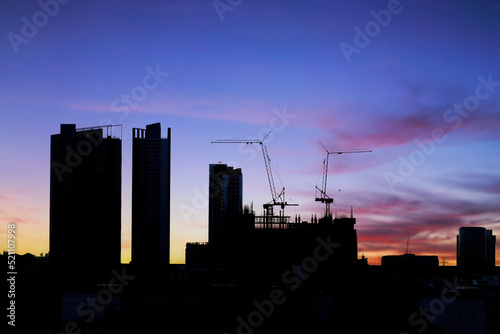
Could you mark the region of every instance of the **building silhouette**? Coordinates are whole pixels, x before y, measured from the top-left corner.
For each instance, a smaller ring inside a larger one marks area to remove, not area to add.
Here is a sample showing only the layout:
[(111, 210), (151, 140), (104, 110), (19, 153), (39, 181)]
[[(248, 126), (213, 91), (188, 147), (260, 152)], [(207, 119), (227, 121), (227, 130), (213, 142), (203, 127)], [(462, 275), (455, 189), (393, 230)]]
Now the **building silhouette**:
[(469, 270), (481, 270), (494, 268), (495, 264), (495, 252), (496, 236), (492, 234), (492, 230), (489, 230), (483, 227), (461, 227), (457, 236), (457, 265), (460, 269)]
[(242, 204), (243, 178), (241, 170), (232, 167), (225, 164), (209, 164), (209, 201), (208, 216), (209, 224), (208, 243), (203, 246), (189, 245), (190, 249), (187, 252), (189, 257), (188, 262), (203, 265), (229, 267), (233, 267), (237, 265), (241, 262), (240, 253), (247, 237), (243, 229), (245, 225), (242, 219)]
[(235, 169), (225, 164), (209, 164), (209, 243), (214, 246), (225, 242), (231, 239), (238, 217), (242, 211), (242, 176), (241, 169)]
[(169, 264), (170, 252), (170, 188), (171, 154), (171, 131), (169, 127), (167, 138), (161, 138), (161, 123), (146, 125), (146, 129), (133, 128), (132, 182), (132, 264), (137, 265), (145, 265), (153, 267)]
[(434, 270), (439, 267), (439, 260), (438, 256), (434, 255), (417, 255), (408, 253), (401, 255), (388, 255), (382, 256), (381, 265), (384, 269), (389, 270), (411, 272), (425, 272)]
[(333, 270), (333, 268), (347, 268), (356, 264), (358, 251), (357, 247), (356, 218), (343, 216), (334, 219), (330, 216), (318, 219), (311, 218), (310, 222), (301, 220), (299, 215), (294, 220), (285, 215), (283, 207), (271, 216), (265, 212), (261, 215), (256, 215), (252, 206), (242, 206), (242, 174), (241, 169), (235, 169), (224, 164), (210, 164), (209, 169), (209, 243), (187, 243), (186, 248), (186, 267), (204, 267), (249, 270), (260, 273), (266, 277), (271, 278), (281, 277), (278, 273), (288, 266), (303, 259), (304, 255), (309, 253), (317, 247), (319, 239), (326, 240), (337, 245), (334, 253), (329, 256), (329, 265), (324, 266), (324, 270)]
[(251, 232), (250, 251), (250, 257), (251, 261), (275, 276), (282, 271), (291, 263), (303, 260), (305, 254), (310, 254), (318, 244), (319, 239), (328, 241), (336, 244), (335, 251), (328, 256), (328, 261), (323, 264), (322, 268), (323, 272), (339, 273), (346, 269), (351, 268), (358, 262), (357, 233), (355, 228), (356, 218), (343, 216), (334, 218), (330, 217), (317, 219), (313, 218), (309, 221), (303, 221), (298, 217), (294, 219), (281, 213), (264, 223), (266, 216), (256, 216), (254, 228)]
[(51, 135), (50, 206), (50, 261), (58, 266), (76, 266), (82, 270), (114, 267), (120, 263), (121, 251), (121, 164), (122, 160), (121, 149), (122, 143), (121, 138), (114, 137), (112, 131), (117, 126), (101, 126), (77, 129), (75, 124), (61, 124), (59, 134)]

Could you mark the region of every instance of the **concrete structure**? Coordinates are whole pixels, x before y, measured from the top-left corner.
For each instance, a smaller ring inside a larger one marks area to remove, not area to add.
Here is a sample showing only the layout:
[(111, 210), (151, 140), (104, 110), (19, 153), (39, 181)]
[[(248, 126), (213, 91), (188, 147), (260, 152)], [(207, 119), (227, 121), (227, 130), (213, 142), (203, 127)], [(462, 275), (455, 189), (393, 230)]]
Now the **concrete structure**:
[(492, 230), (488, 230), (483, 227), (461, 227), (457, 236), (457, 266), (462, 269), (467, 270), (481, 270), (493, 268), (495, 265), (495, 252), (496, 236), (492, 235)]
[(218, 245), (232, 239), (238, 218), (242, 211), (242, 197), (243, 183), (241, 169), (235, 169), (225, 164), (210, 164), (209, 169), (209, 243), (213, 246)]
[(271, 216), (264, 215), (256, 216), (251, 207), (242, 208), (242, 175), (241, 170), (222, 164), (211, 164), (209, 170), (209, 244), (186, 244), (186, 265), (200, 267), (251, 268), (260, 268), (261, 272), (281, 271), (286, 266), (301, 260), (316, 248), (320, 239), (336, 245), (335, 251), (328, 255), (329, 261), (336, 268), (352, 266), (357, 262), (357, 237), (355, 227), (356, 219), (352, 217), (347, 217), (312, 219), (310, 223), (301, 221), (298, 217), (293, 221), (280, 210), (279, 214)]
[(114, 267), (120, 263), (121, 249), (121, 139), (113, 136), (113, 130), (121, 136), (121, 126), (118, 133), (116, 126), (105, 126), (77, 129), (75, 124), (61, 124), (60, 134), (51, 135), (50, 208), (50, 261), (59, 267), (75, 266), (82, 270)]
[(169, 127), (167, 138), (161, 138), (161, 123), (146, 125), (146, 129), (133, 128), (132, 182), (132, 263), (136, 265), (146, 265), (152, 267), (167, 265), (170, 263), (170, 208), (171, 132)]
[(438, 256), (434, 255), (417, 255), (409, 253), (401, 255), (389, 255), (383, 256), (381, 261), (381, 265), (384, 269), (395, 270), (411, 270), (419, 272), (424, 272), (435, 269), (439, 267), (439, 261)]

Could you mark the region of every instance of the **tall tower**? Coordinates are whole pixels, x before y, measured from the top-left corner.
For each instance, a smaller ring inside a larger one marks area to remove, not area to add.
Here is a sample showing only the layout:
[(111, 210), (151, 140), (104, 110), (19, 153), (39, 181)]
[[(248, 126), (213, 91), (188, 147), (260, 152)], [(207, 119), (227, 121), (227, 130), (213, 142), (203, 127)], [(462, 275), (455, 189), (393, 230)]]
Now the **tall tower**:
[(486, 249), (486, 256), (485, 260), (486, 262), (486, 266), (491, 268), (495, 267), (496, 259), (495, 257), (496, 237), (493, 233), (492, 230), (488, 230), (486, 229), (485, 231), (486, 235), (486, 239), (485, 243)]
[(169, 127), (167, 138), (161, 138), (161, 123), (146, 125), (146, 129), (133, 128), (132, 185), (132, 263), (140, 265), (157, 266), (170, 264), (170, 202), (171, 144), (171, 131)]
[(231, 241), (233, 235), (237, 227), (237, 223), (242, 212), (242, 176), (241, 169), (235, 169), (225, 164), (209, 164), (209, 245), (216, 246)]
[(50, 259), (56, 266), (79, 268), (83, 270), (110, 269), (120, 264), (121, 248), (121, 139), (114, 136), (113, 131), (121, 136), (121, 131), (117, 133), (115, 126), (105, 126), (77, 129), (75, 124), (60, 124), (60, 134), (51, 135), (50, 205)]
[(496, 237), (492, 234), (492, 230), (488, 230), (483, 227), (461, 227), (457, 236), (457, 266), (463, 269), (470, 270), (480, 270), (495, 267), (495, 249)]

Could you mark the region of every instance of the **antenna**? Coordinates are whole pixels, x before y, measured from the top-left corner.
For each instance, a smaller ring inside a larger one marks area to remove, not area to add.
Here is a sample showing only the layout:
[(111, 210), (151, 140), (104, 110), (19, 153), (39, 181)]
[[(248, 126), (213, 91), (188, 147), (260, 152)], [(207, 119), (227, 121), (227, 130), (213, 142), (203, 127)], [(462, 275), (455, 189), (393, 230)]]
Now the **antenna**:
[(409, 230), (407, 233), (407, 237), (406, 250), (405, 254), (410, 254), (410, 249), (409, 234)]

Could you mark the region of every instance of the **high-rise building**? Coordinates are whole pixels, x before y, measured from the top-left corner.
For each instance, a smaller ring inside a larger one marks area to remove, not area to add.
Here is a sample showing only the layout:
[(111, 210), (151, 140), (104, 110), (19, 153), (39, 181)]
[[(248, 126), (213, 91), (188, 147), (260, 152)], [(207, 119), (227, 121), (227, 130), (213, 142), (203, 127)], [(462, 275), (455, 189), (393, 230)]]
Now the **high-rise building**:
[(112, 135), (117, 126), (105, 126), (77, 129), (75, 124), (60, 124), (60, 134), (51, 135), (50, 207), (50, 257), (52, 262), (58, 266), (71, 267), (75, 266), (84, 270), (110, 268), (120, 264), (121, 248), (121, 139)]
[(486, 230), (488, 229), (485, 230), (486, 236), (486, 252), (485, 256), (486, 266), (492, 268), (490, 267), (495, 267), (495, 260), (496, 262), (495, 253), (496, 241), (496, 237), (497, 236), (493, 235), (492, 230)]
[(225, 164), (210, 164), (209, 169), (209, 244), (214, 247), (232, 240), (242, 212), (242, 176), (241, 169), (235, 169)]
[(170, 199), (171, 129), (168, 128), (167, 138), (161, 138), (161, 123), (146, 125), (146, 129), (133, 128), (132, 184), (132, 263), (137, 265), (160, 266), (170, 264)]
[(492, 231), (482, 227), (461, 227), (457, 236), (457, 266), (464, 269), (481, 269), (490, 268), (495, 266), (495, 250), (496, 236), (492, 235)]

